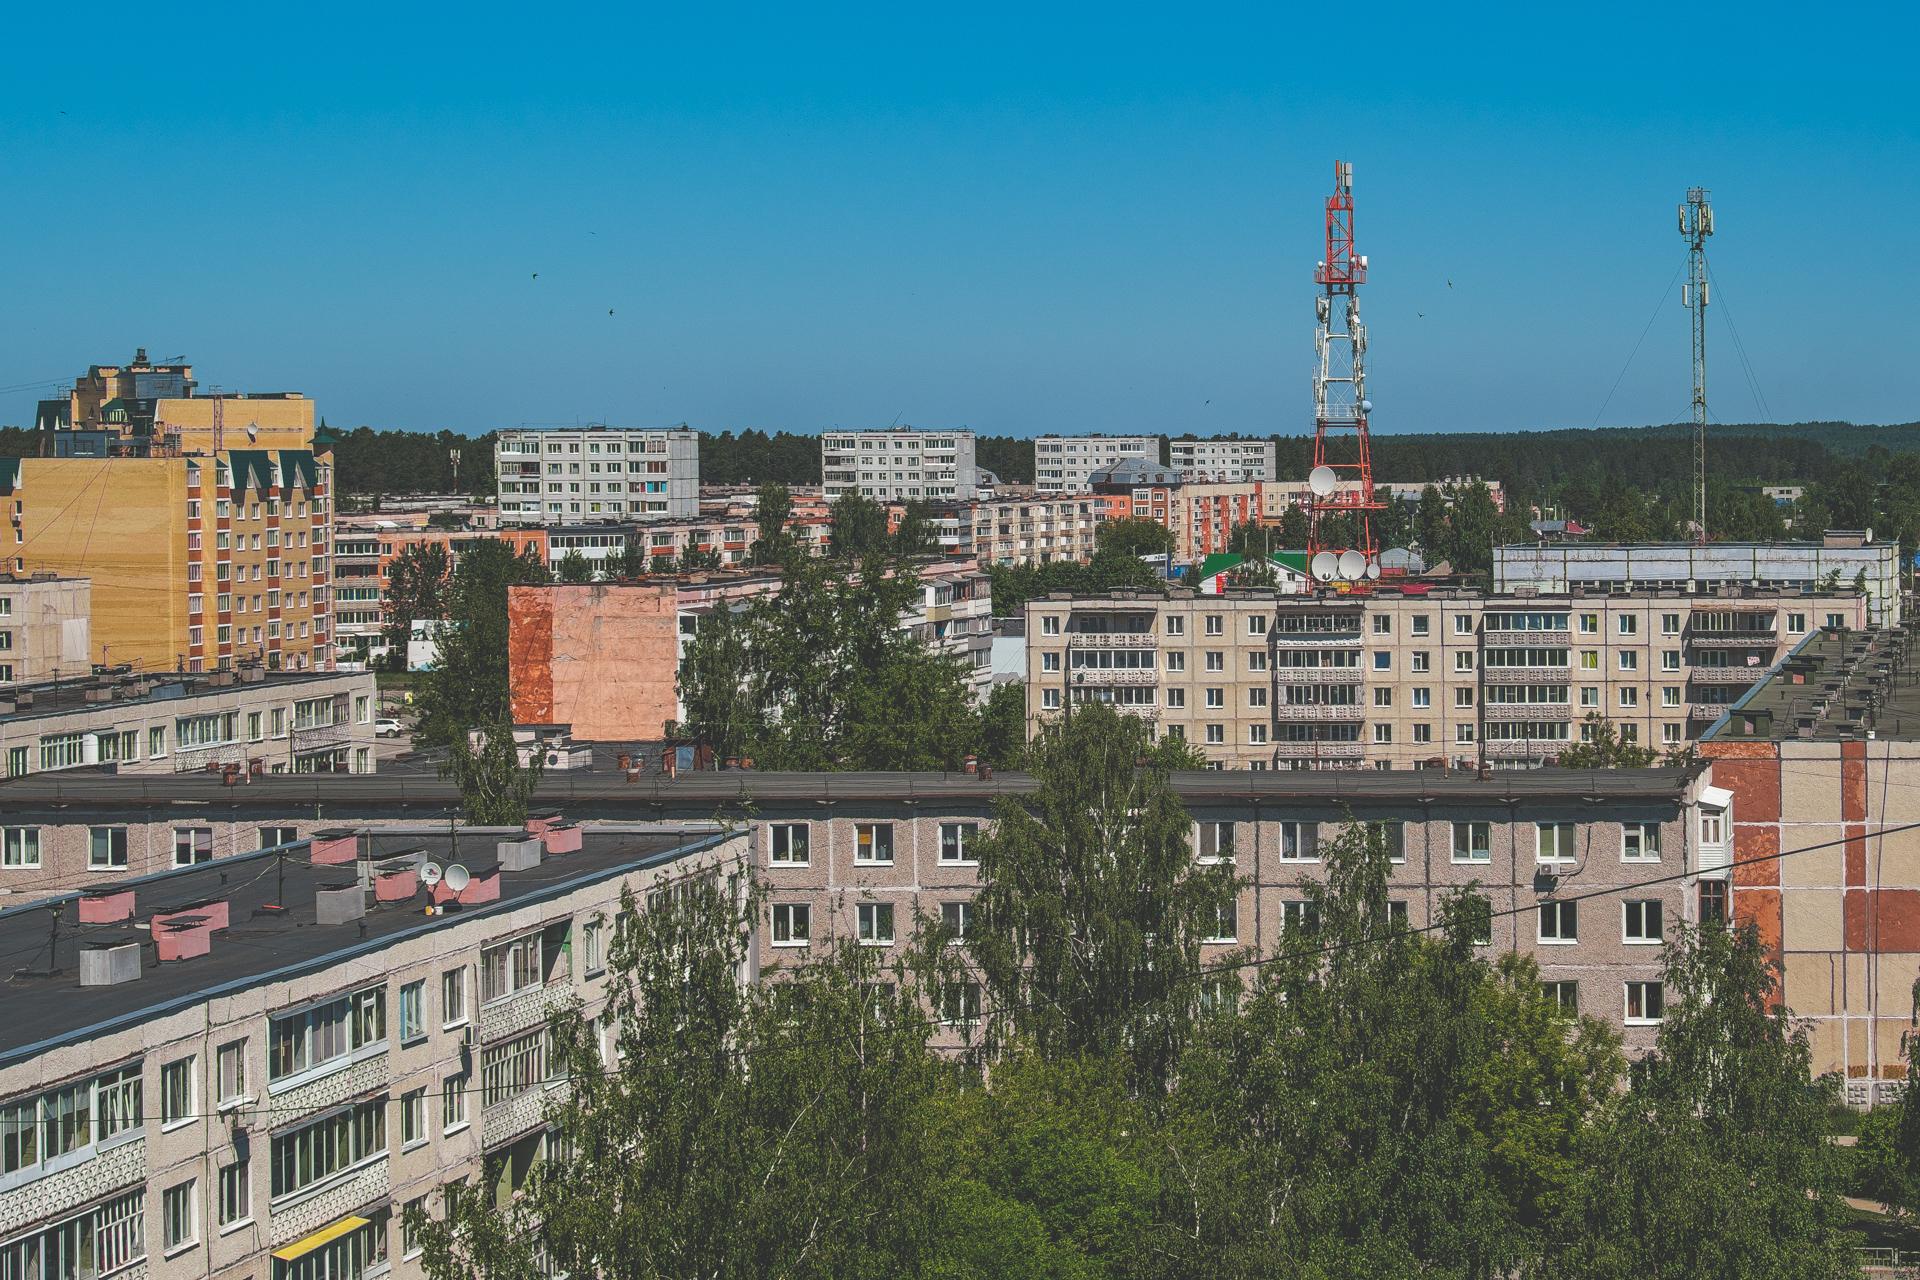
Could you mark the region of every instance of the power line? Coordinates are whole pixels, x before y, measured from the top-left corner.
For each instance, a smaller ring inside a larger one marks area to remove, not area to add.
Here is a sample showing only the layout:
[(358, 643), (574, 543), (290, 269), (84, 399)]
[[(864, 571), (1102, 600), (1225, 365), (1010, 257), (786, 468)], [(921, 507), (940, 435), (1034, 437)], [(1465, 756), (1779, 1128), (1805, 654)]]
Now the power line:
[(1687, 260), (1683, 258), (1670, 278), (1665, 289), (1612, 385), (1590, 424), (1590, 430), (1596, 427), (1644, 341), (1657, 319), (1681, 274), (1686, 269)]

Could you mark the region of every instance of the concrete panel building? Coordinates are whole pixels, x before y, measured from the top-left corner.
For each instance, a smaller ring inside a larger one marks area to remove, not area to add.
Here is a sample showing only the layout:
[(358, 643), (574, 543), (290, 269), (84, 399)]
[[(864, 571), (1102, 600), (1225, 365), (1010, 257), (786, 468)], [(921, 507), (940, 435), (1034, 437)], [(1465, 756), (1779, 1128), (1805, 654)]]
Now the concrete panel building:
[(821, 435), (823, 493), (830, 502), (851, 492), (883, 503), (915, 501), (970, 501), (976, 497), (981, 481), (975, 458), (976, 438), (971, 430), (928, 431), (907, 427), (886, 430), (830, 431)]
[(1161, 461), (1161, 438), (1157, 436), (1111, 436), (1096, 434), (1083, 436), (1043, 435), (1035, 438), (1035, 491), (1042, 495), (1070, 495), (1090, 492), (1092, 474), (1131, 459), (1157, 464)]
[(1656, 589), (1706, 593), (1726, 586), (1760, 590), (1812, 591), (1827, 586), (1845, 589), (1858, 583), (1869, 601), (1868, 623), (1875, 627), (1899, 624), (1901, 617), (1899, 544), (1873, 541), (1871, 531), (1860, 533), (1832, 532), (1820, 543), (1599, 544), (1591, 543), (1524, 544), (1493, 547), (1493, 586), (1496, 593), (1641, 590)]
[(90, 578), (92, 659), (103, 665), (132, 664), (144, 671), (211, 671), (254, 661), (282, 671), (326, 670), (332, 665), (331, 554), (333, 511), (330, 456), (302, 449), (231, 448), (222, 454), (194, 456), (0, 459), (0, 505), (10, 530), (3, 563), (16, 575), (43, 572)]
[(974, 558), (979, 564), (1008, 566), (1089, 560), (1097, 548), (1097, 533), (1104, 516), (1104, 506), (1090, 496), (1043, 498), (1000, 498), (934, 509), (931, 518), (937, 545), (944, 553)]
[(677, 715), (678, 588), (674, 582), (509, 587), (508, 592), (511, 713), (516, 724), (568, 725), (576, 738), (589, 741), (660, 738)]
[(1367, 596), (1297, 596), (1266, 590), (1231, 590), (1212, 596), (1172, 588), (1166, 595), (1123, 592), (1104, 597), (1049, 597), (1026, 605), (1028, 711), (1031, 726), (1073, 704), (1103, 702), (1150, 720), (1156, 733), (1183, 736), (1222, 769), (1539, 766), (1587, 733), (1590, 713), (1612, 722), (1624, 740), (1666, 751), (1698, 737), (1789, 648), (1823, 626), (1860, 626), (1869, 605), (1858, 593), (1728, 591), (1700, 596), (1654, 591), (1501, 597), (1464, 589), (1382, 590)]
[(1827, 630), (1807, 638), (1779, 669), (1732, 705), (1700, 745), (1711, 766), (1711, 784), (1726, 798), (1726, 829), (1703, 886), (1721, 903), (1730, 895), (1734, 917), (1756, 924), (1781, 965), (1780, 998), (1809, 1027), (1814, 1073), (1839, 1075), (1854, 1105), (1888, 1101), (1904, 1086), (1906, 1038), (1913, 1025), (1913, 986), (1920, 977), (1920, 829), (1920, 745), (1920, 693), (1914, 684), (1915, 637), (1901, 628), (1871, 632)]
[(582, 428), (516, 428), (498, 432), (495, 457), (501, 521), (508, 524), (577, 525), (695, 516), (699, 509), (699, 435), (686, 427), (667, 429), (622, 428), (593, 425)]
[(1239, 483), (1277, 480), (1277, 445), (1272, 441), (1217, 439), (1175, 439), (1169, 442), (1168, 464), (1190, 482)]
[(0, 571), (0, 687), (82, 677), (91, 673), (90, 614), (90, 582), (85, 577), (64, 577), (49, 573), (21, 577)]

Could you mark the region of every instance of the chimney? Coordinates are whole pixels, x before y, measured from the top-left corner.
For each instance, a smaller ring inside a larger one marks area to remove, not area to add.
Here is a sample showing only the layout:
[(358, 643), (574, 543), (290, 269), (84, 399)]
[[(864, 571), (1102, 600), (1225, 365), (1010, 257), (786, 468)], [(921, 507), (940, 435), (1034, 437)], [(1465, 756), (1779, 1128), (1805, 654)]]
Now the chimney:
[(85, 987), (113, 986), (137, 980), (141, 974), (140, 945), (135, 939), (104, 943), (90, 943), (82, 948), (79, 955), (80, 971), (80, 986)]
[(343, 829), (331, 829), (314, 833), (309, 842), (309, 861), (315, 865), (342, 865), (355, 862), (358, 854), (358, 836), (355, 831)]

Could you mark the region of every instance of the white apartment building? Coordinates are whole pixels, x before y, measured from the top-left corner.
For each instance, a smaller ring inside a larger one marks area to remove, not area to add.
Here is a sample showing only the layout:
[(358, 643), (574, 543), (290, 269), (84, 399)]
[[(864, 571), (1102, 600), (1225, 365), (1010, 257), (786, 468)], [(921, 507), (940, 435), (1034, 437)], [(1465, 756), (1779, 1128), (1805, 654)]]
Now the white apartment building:
[(1110, 436), (1096, 434), (1084, 436), (1043, 435), (1035, 439), (1035, 488), (1040, 495), (1090, 493), (1092, 475), (1127, 459), (1140, 459), (1152, 463), (1159, 463), (1161, 439), (1157, 436)]
[(499, 431), (496, 444), (496, 469), (501, 521), (506, 524), (580, 524), (695, 516), (699, 511), (699, 436), (694, 430), (621, 428), (592, 425), (581, 428), (522, 428)]
[(1272, 441), (1213, 439), (1187, 440), (1176, 439), (1169, 442), (1169, 465), (1187, 481), (1234, 483), (1257, 481), (1277, 480), (1277, 445)]
[(1182, 591), (1034, 600), (1026, 608), (1029, 725), (1075, 704), (1108, 702), (1200, 747), (1214, 768), (1254, 768), (1540, 766), (1585, 734), (1590, 713), (1612, 722), (1623, 740), (1665, 751), (1693, 742), (1786, 651), (1820, 628), (1865, 626), (1867, 599), (1857, 592), (1739, 592), (1693, 595), (1670, 591), (1501, 596), (1463, 590), (1316, 597), (1284, 596), (1265, 589), (1198, 597)]
[(881, 502), (973, 500), (980, 485), (975, 457), (976, 435), (970, 430), (927, 431), (910, 428), (827, 432), (822, 435), (822, 471), (824, 496), (829, 502), (851, 492)]
[(1012, 498), (979, 501), (934, 511), (931, 521), (938, 548), (948, 554), (971, 557), (983, 566), (1015, 566), (1063, 561), (1088, 561), (1097, 549), (1097, 531), (1104, 517), (1104, 505), (1089, 496), (1022, 499)]

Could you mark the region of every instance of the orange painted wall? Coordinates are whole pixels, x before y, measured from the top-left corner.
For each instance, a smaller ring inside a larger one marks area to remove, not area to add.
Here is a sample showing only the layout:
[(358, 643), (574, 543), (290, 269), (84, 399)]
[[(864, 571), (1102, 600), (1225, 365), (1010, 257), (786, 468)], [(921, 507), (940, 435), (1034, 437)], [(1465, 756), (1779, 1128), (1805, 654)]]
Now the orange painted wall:
[(509, 649), (512, 717), (517, 724), (571, 724), (575, 738), (591, 742), (659, 739), (677, 714), (677, 585), (607, 582), (576, 585), (522, 586), (509, 588)]

